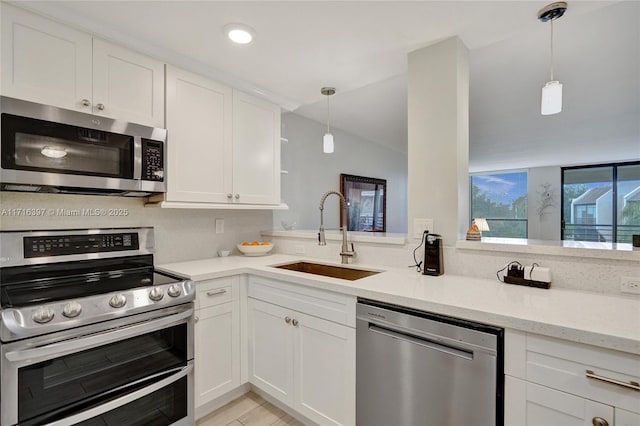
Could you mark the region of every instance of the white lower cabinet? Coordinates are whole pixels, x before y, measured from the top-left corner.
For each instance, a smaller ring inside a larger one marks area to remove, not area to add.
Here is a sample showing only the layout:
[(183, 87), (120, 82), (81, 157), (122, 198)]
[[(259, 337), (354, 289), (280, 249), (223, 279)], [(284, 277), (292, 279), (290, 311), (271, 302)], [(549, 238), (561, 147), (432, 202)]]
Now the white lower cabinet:
[(507, 330), (505, 337), (505, 425), (510, 426), (588, 426), (640, 426), (640, 398), (633, 386), (638, 382), (640, 374), (640, 356), (533, 334)]
[[(303, 313), (294, 309), (315, 300), (300, 289), (288, 296), (283, 288), (269, 287), (277, 283), (271, 280), (268, 286), (262, 286), (257, 292), (255, 284), (250, 282), (248, 311), (249, 319), (249, 377), (252, 384), (289, 406), (312, 421), (322, 425), (355, 425), (355, 328)], [(284, 306), (251, 297), (252, 295), (280, 301), (287, 300)], [(316, 299), (316, 306), (322, 307), (322, 300)]]
[(293, 384), (294, 330), (290, 323), (291, 319), (289, 310), (272, 304), (249, 298), (249, 361), (250, 381), (287, 405), (293, 406)]
[(197, 293), (195, 318), (195, 370), (196, 408), (213, 400), (238, 387), (241, 383), (240, 375), (241, 371), (240, 342), (240, 314), (238, 294), (239, 278), (234, 277), (196, 282)]
[(522, 426), (526, 425), (535, 426), (541, 425), (550, 426), (599, 426), (614, 425), (614, 408), (610, 406), (522, 380), (506, 375), (505, 380), (506, 399), (505, 404), (505, 426)]

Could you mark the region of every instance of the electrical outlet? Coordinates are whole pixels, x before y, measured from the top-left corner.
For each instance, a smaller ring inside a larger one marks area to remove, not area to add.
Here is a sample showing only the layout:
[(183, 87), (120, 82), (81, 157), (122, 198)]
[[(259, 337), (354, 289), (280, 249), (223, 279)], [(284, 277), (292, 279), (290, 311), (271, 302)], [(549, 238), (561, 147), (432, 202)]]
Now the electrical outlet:
[(620, 288), (621, 292), (626, 293), (636, 294), (640, 294), (640, 277), (621, 277), (621, 283)]
[(422, 239), (423, 234), (425, 230), (429, 231), (430, 233), (434, 233), (434, 223), (433, 219), (427, 218), (414, 218), (413, 227), (413, 239)]
[(215, 233), (218, 234), (223, 234), (224, 232), (224, 219), (215, 219)]
[(295, 253), (300, 255), (305, 254), (305, 246), (303, 245), (296, 245), (294, 249)]

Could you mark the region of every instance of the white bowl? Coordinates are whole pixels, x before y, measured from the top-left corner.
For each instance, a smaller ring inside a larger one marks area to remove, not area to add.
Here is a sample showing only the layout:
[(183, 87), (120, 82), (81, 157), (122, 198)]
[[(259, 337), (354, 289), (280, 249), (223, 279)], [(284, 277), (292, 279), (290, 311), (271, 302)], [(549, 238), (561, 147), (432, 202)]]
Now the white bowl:
[(266, 254), (273, 249), (274, 246), (271, 242), (267, 245), (247, 245), (237, 244), (238, 250), (247, 256), (262, 256)]

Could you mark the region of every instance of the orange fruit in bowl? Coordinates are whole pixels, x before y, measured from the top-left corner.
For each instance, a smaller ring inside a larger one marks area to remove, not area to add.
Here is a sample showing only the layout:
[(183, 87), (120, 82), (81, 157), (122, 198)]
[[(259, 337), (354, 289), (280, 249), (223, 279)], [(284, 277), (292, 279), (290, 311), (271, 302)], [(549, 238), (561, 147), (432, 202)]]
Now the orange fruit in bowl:
[(248, 242), (244, 242), (240, 245), (245, 246), (247, 246), (252, 245)]
[(260, 245), (265, 246), (271, 245), (269, 244), (271, 243), (264, 241), (266, 242), (261, 242)]

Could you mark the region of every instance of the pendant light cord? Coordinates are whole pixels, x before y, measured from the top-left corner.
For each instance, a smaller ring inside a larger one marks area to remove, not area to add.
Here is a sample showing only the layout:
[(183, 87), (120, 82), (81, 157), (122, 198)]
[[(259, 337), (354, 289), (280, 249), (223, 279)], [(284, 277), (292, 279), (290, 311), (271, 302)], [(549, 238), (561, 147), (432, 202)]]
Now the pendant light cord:
[(554, 60), (553, 39), (553, 18), (549, 20), (550, 22), (550, 81), (554, 81)]
[(327, 96), (327, 133), (330, 133), (330, 124), (329, 126), (330, 120), (330, 109), (329, 96)]

